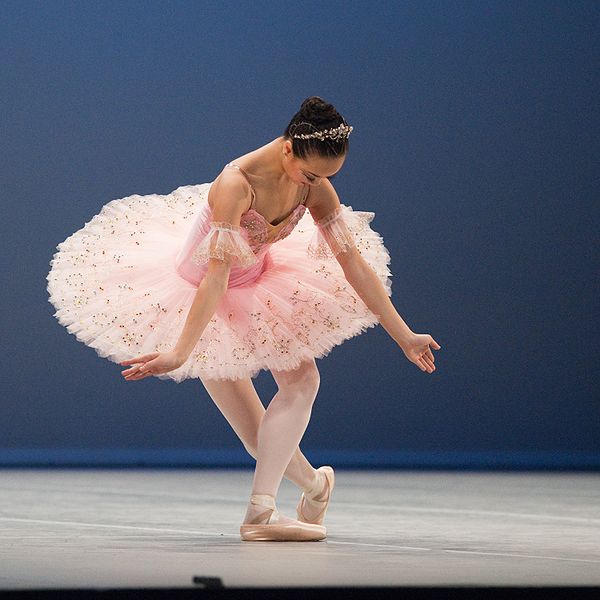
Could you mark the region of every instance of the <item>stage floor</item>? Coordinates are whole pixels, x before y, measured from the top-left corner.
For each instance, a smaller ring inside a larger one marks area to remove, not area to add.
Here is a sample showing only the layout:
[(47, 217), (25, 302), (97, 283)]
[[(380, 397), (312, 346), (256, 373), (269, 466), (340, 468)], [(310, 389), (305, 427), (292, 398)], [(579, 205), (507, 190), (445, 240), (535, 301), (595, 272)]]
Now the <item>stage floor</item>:
[[(600, 585), (600, 474), (584, 473), (408, 471), (360, 471), (336, 470), (336, 485), (325, 522), (329, 536), (322, 542), (241, 542), (238, 532), (252, 484), (251, 470), (49, 470), (0, 470), (0, 590), (94, 587), (192, 586), (192, 576), (220, 577), (225, 587), (464, 585)], [(293, 517), (300, 492), (284, 479), (277, 501), (280, 512)]]

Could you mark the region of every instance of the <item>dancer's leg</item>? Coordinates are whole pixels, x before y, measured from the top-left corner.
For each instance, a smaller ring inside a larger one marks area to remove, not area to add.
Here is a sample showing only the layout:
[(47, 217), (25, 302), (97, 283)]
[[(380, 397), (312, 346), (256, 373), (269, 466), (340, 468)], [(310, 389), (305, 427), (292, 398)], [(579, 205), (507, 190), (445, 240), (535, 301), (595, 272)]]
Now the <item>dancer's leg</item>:
[(302, 362), (299, 368), (292, 371), (271, 371), (278, 386), (278, 390), (265, 412), (259, 427), (256, 467), (253, 481), (252, 494), (265, 494), (276, 496), (284, 473), (307, 427), (319, 385), (319, 374), (314, 359)]
[[(258, 434), (259, 427), (265, 413), (265, 409), (258, 395), (250, 378), (235, 380), (215, 380), (201, 379), (205, 388), (218, 408), (242, 442), (245, 448), (253, 458), (257, 458)], [(305, 492), (314, 485), (316, 471), (297, 446), (295, 451), (283, 475)]]

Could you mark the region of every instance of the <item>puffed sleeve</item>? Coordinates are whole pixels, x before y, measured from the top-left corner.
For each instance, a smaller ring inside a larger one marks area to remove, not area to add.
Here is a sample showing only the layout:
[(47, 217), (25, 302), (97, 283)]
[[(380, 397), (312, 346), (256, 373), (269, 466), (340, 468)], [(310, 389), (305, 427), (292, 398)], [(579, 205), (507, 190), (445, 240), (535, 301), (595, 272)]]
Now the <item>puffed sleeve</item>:
[(192, 262), (198, 265), (208, 262), (210, 258), (216, 258), (222, 260), (229, 260), (245, 267), (254, 264), (258, 259), (241, 233), (240, 227), (227, 222), (213, 221), (207, 234), (195, 249), (191, 257)]
[(309, 256), (320, 259), (331, 258), (356, 246), (355, 237), (360, 236), (374, 216), (374, 213), (352, 211), (351, 207), (341, 206), (329, 214), (315, 222), (315, 231), (308, 246), (307, 252)]

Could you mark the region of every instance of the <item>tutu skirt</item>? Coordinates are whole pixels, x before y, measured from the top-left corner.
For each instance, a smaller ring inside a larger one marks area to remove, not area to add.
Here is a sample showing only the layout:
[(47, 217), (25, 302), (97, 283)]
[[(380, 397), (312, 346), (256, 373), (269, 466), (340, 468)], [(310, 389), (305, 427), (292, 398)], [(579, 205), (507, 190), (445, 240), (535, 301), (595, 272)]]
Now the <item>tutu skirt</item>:
[[(192, 238), (191, 231), (206, 212), (209, 183), (179, 187), (168, 195), (133, 195), (109, 202), (81, 228), (57, 246), (47, 278), (49, 301), (56, 310), (53, 316), (80, 341), (94, 349), (98, 355), (117, 363), (142, 354), (172, 350), (177, 343), (196, 293), (198, 282), (189, 276), (190, 264), (182, 265), (182, 250)], [(188, 378), (237, 379), (256, 376), (262, 369), (279, 371), (296, 369), (302, 361), (327, 355), (333, 347), (379, 322), (347, 281), (335, 257), (323, 247), (315, 248), (317, 226), (307, 210), (287, 237), (269, 245), (262, 254), (261, 269), (253, 268), (253, 276), (229, 287), (186, 362), (177, 369), (155, 377), (180, 382)], [(358, 250), (378, 276), (390, 296), (391, 289), (390, 257), (379, 234), (370, 228), (373, 213), (355, 211), (343, 204), (341, 210)]]

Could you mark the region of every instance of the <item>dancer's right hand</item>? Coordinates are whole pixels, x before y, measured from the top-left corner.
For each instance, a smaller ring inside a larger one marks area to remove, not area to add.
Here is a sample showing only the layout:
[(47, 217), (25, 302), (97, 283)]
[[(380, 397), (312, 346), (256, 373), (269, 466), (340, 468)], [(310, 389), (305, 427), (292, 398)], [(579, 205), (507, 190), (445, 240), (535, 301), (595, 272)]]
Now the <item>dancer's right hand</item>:
[(172, 351), (168, 352), (156, 352), (129, 359), (121, 362), (120, 365), (133, 365), (131, 368), (121, 372), (126, 381), (138, 380), (149, 376), (161, 374), (171, 371), (181, 366), (185, 361), (176, 353)]

